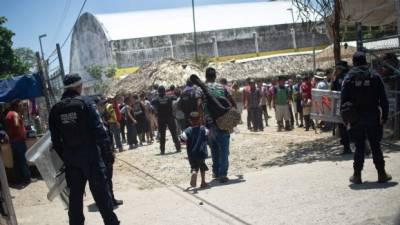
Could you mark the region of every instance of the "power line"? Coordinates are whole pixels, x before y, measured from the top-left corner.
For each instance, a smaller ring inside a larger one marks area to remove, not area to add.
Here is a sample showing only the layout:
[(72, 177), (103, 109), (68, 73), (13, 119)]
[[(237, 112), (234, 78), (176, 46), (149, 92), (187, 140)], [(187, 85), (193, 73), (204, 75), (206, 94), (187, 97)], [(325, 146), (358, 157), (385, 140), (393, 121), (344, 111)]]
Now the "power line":
[(55, 43), (57, 39), (62, 27), (64, 23), (70, 7), (71, 1), (72, 0), (66, 0), (63, 11), (62, 10), (61, 18), (58, 25), (53, 39), (51, 43), (52, 43), (52, 46), (56, 44)]
[(84, 0), (84, 1), (77, 17), (77, 19), (76, 19), (74, 24), (67, 37), (63, 43), (62, 42), (61, 48), (63, 48), (63, 47), (66, 43), (67, 41), (70, 37), (73, 31), (74, 27), (80, 16), (87, 1), (88, 0)]
[[(84, 0), (84, 1), (81, 7), (77, 17), (74, 23), (74, 24), (71, 29), (66, 38), (61, 45), (60, 49), (61, 48), (62, 49), (70, 37), (73, 31), (74, 27), (80, 16), (84, 8), (87, 1), (88, 0)], [(49, 58), (56, 53), (56, 49), (50, 54)]]

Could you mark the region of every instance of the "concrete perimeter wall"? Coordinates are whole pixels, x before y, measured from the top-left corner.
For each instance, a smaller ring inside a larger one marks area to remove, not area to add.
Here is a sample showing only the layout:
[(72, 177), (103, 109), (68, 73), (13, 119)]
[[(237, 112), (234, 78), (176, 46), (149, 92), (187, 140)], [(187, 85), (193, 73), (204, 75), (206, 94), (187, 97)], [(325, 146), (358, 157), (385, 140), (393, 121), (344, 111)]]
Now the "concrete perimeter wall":
[[(268, 26), (222, 30), (206, 32), (200, 32), (197, 34), (198, 40), (198, 51), (199, 55), (206, 55), (211, 57), (220, 56), (235, 55), (260, 51), (269, 51), (293, 48), (292, 35), (290, 29), (292, 24), (284, 24), (282, 25)], [(192, 32), (185, 34), (181, 34), (123, 40), (111, 41), (111, 45), (113, 58), (118, 67), (122, 67), (139, 66), (152, 61), (171, 57), (181, 59), (192, 58), (195, 52)], [(312, 46), (312, 34), (306, 26), (302, 24), (295, 24), (296, 36), (297, 48)], [(315, 45), (329, 44), (329, 41), (325, 34), (315, 34)], [(322, 24), (320, 29), (324, 29)]]

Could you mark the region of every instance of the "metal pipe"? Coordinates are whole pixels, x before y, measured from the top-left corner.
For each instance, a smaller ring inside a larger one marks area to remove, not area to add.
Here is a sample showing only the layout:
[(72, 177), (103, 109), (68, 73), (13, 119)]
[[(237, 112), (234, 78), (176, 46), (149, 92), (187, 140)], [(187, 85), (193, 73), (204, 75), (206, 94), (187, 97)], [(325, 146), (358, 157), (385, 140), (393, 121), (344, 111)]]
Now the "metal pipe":
[(44, 60), (44, 53), (42, 45), (42, 43), (41, 39), (47, 36), (46, 34), (43, 34), (39, 36), (40, 49), (41, 49), (42, 60)]
[(193, 22), (194, 34), (193, 32), (194, 39), (195, 55), (195, 59), (197, 63), (198, 60), (198, 54), (197, 37), (196, 29), (195, 12), (195, 5), (194, 0), (192, 0), (192, 10), (193, 18)]

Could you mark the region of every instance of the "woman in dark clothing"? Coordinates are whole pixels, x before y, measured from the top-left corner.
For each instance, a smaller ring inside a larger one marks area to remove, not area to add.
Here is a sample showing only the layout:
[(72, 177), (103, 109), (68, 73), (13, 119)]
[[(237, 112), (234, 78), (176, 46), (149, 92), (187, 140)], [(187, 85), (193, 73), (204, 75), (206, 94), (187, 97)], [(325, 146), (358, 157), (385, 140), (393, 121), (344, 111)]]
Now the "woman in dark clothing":
[(138, 143), (137, 137), (137, 133), (136, 126), (137, 122), (133, 116), (132, 113), (133, 113), (132, 106), (132, 98), (133, 97), (129, 96), (125, 98), (125, 105), (123, 110), (122, 110), (125, 115), (126, 120), (127, 132), (127, 140), (129, 147), (129, 149), (133, 149), (133, 148), (137, 147)]
[(133, 106), (132, 104), (133, 112), (133, 116), (137, 122), (136, 127), (138, 136), (139, 136), (140, 145), (143, 145), (143, 142), (145, 142), (145, 138), (146, 134), (148, 131), (149, 130), (147, 118), (145, 112), (145, 107), (140, 101), (138, 95), (134, 95), (133, 98)]

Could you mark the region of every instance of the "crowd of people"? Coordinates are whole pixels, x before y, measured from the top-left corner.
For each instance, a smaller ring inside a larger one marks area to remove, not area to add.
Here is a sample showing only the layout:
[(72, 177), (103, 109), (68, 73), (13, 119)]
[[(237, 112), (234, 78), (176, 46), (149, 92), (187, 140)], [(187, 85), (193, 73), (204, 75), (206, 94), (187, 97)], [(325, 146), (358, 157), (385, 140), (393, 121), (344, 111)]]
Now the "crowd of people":
[[(213, 68), (207, 68), (205, 74), (206, 79), (203, 86), (189, 79), (183, 87), (156, 85), (148, 92), (122, 94), (107, 99), (101, 96), (81, 96), (82, 88), (82, 78), (76, 74), (67, 75), (64, 80), (65, 91), (60, 102), (52, 108), (49, 117), (49, 127), (54, 148), (65, 163), (66, 180), (70, 189), (69, 204), (69, 216), (71, 224), (82, 224), (84, 220), (82, 209), (85, 186), (88, 183), (105, 224), (119, 224), (118, 218), (113, 212), (113, 208), (123, 203), (115, 198), (112, 185), (113, 167), (115, 153), (133, 149), (159, 142), (160, 155), (166, 154), (166, 131), (168, 127), (177, 153), (181, 152), (182, 146), (186, 146), (191, 175), (190, 186), (196, 187), (199, 170), (201, 175), (201, 188), (207, 187), (205, 172), (209, 170), (205, 162), (210, 148), (212, 163), (212, 177), (222, 183), (228, 182), (230, 138), (232, 130), (222, 129), (212, 112), (214, 105), (210, 101), (224, 101), (224, 108), (230, 108), (242, 114), (243, 110), (247, 111), (247, 129), (253, 132), (263, 132), (264, 128), (270, 126), (271, 110), (275, 110), (277, 132), (290, 131), (297, 127), (306, 129), (332, 129), (331, 124), (323, 121), (313, 121), (310, 116), (312, 105), (311, 89), (342, 91), (342, 116), (345, 124), (338, 124), (345, 155), (351, 152), (350, 141), (355, 142), (354, 173), (350, 181), (358, 184), (362, 182), (361, 177), (364, 162), (365, 140), (369, 140), (375, 165), (378, 171), (378, 182), (386, 182), (393, 178), (385, 172), (385, 163), (380, 146), (384, 124), (388, 119), (388, 102), (383, 79), (393, 73), (390, 67), (381, 66), (377, 73), (368, 69), (365, 54), (358, 51), (353, 58), (354, 67), (350, 69), (346, 61), (337, 62), (333, 73), (327, 76), (322, 71), (312, 76), (281, 76), (276, 79), (259, 81), (248, 78), (242, 88), (237, 82), (229, 83), (225, 78), (217, 79), (217, 71)], [(0, 136), (10, 141), (14, 156), (14, 161), (21, 183), (25, 184), (30, 182), (31, 177), (24, 154), (26, 150), (26, 132), (19, 106), (19, 101), (14, 101), (5, 118), (6, 132), (0, 132)], [(399, 62), (389, 55), (384, 60), (391, 65)], [(126, 142), (128, 149), (123, 147)]]

